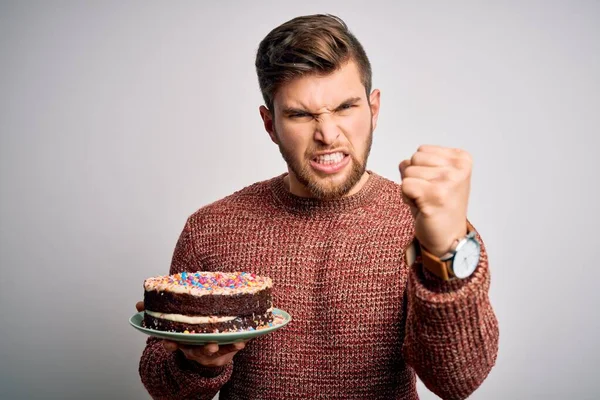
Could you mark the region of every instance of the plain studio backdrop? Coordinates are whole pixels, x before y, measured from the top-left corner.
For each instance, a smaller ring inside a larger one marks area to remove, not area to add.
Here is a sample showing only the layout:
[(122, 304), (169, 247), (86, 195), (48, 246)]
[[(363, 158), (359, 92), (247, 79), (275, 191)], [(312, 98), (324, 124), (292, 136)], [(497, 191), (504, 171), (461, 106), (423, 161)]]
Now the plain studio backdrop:
[[(129, 326), (145, 277), (167, 273), (174, 245), (187, 217), (200, 207), (253, 183), (285, 172), (285, 163), (261, 126), (258, 109), (262, 102), (253, 64), (258, 42), (274, 27), (300, 14), (333, 13), (343, 18), (362, 42), (372, 63), (374, 87), (382, 90), (381, 113), (368, 168), (399, 183), (398, 163), (423, 143), (466, 148), (474, 157), (469, 216), (488, 245), (492, 276), (491, 299), (500, 323), (500, 350), (496, 366), (472, 399), (597, 399), (600, 395), (599, 364), (598, 269), (600, 89), (600, 1), (404, 2), (366, 1), (283, 2), (31, 1), (2, 2), (0, 9), (0, 166), (1, 188), (0, 227), (0, 399), (148, 399), (138, 375), (138, 363), (146, 337)], [(422, 400), (438, 398), (419, 383)]]

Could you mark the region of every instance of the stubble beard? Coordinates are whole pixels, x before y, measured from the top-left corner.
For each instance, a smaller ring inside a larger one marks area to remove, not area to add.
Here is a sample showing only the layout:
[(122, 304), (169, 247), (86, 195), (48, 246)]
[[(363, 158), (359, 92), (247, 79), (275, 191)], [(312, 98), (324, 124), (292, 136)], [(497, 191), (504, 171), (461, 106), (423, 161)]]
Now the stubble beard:
[[(347, 176), (341, 184), (334, 184), (331, 179), (319, 177), (311, 168), (308, 154), (302, 161), (294, 159), (293, 153), (281, 145), (281, 141), (278, 145), (281, 155), (296, 178), (315, 198), (326, 200), (341, 198), (349, 193), (355, 185), (359, 182), (366, 170), (366, 166), (372, 145), (373, 135), (373, 128), (371, 123), (370, 131), (362, 157), (358, 158), (355, 154), (348, 154), (351, 158), (351, 169)], [(336, 145), (313, 149), (310, 153), (317, 151), (323, 151), (336, 149)]]

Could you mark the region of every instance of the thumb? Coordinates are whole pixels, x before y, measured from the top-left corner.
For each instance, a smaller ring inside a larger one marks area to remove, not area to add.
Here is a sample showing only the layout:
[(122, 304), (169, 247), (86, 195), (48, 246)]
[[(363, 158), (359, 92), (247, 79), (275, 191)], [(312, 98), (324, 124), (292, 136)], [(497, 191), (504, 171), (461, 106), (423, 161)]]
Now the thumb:
[(169, 352), (173, 352), (177, 350), (178, 348), (178, 346), (176, 342), (174, 342), (167, 340), (163, 340), (162, 344), (166, 351), (167, 350)]
[(144, 302), (142, 301), (138, 301), (135, 306), (138, 312), (144, 311), (145, 307), (144, 306)]
[(416, 218), (419, 213), (419, 211), (415, 201), (410, 199), (403, 193), (402, 195), (403, 201), (406, 204), (410, 207), (411, 213), (414, 219), (416, 219)]
[(401, 179), (404, 180), (405, 175), (405, 171), (407, 167), (411, 165), (411, 160), (406, 159), (408, 160), (403, 160), (399, 165), (399, 170), (401, 175)]
[[(403, 191), (402, 195), (403, 201), (406, 204), (410, 207), (411, 213), (414, 219), (418, 214), (418, 208), (414, 200), (410, 199)], [(411, 159), (407, 159), (402, 161), (399, 165), (399, 169), (401, 176), (402, 181), (404, 181), (406, 168), (411, 165)]]

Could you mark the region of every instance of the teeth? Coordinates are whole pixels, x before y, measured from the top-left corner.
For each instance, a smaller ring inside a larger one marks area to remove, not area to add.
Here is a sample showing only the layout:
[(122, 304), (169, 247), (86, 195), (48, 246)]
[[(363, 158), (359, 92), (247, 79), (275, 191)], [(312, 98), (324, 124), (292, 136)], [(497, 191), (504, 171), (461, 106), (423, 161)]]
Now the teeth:
[(321, 164), (335, 164), (341, 162), (344, 157), (344, 154), (340, 152), (336, 153), (318, 156), (315, 161)]

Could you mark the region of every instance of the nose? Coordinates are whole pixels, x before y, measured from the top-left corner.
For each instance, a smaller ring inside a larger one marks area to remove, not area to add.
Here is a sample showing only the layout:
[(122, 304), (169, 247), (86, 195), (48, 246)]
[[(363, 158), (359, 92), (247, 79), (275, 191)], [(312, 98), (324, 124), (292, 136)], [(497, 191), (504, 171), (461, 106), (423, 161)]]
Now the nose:
[(341, 133), (340, 127), (336, 124), (335, 119), (328, 115), (321, 115), (315, 128), (314, 137), (316, 141), (319, 141), (327, 145), (333, 144), (337, 140)]

